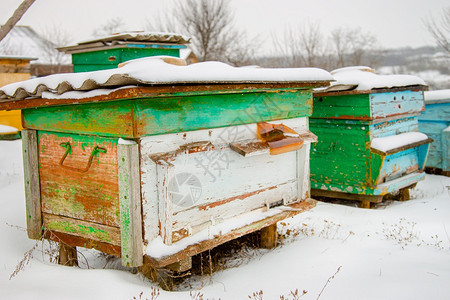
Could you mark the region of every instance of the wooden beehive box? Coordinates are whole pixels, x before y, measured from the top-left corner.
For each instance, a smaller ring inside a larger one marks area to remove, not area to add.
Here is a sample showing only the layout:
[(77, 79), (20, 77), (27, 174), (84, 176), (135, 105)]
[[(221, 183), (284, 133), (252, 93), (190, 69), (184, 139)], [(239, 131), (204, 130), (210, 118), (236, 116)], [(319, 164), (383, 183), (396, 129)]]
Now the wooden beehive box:
[(370, 207), (370, 202), (381, 202), (385, 194), (392, 194), (402, 191), (404, 197), (410, 187), (423, 178), (423, 170), (427, 155), (430, 139), (425, 135), (418, 132), (418, 116), (423, 109), (423, 91), (426, 87), (424, 82), (417, 77), (401, 75), (391, 76), (376, 75), (371, 69), (345, 68), (332, 73), (337, 80), (331, 87), (324, 90), (317, 90), (314, 94), (313, 114), (310, 120), (310, 130), (317, 134), (319, 141), (312, 147), (311, 162), (311, 175), (312, 195), (357, 200), (365, 207)]
[[(313, 207), (315, 203), (309, 197), (309, 157), (310, 143), (316, 141), (315, 135), (308, 130), (308, 117), (312, 112), (312, 87), (328, 86), (331, 77), (330, 73), (317, 69), (273, 69), (235, 68), (219, 63), (209, 63), (186, 66), (172, 65), (173, 59), (167, 57), (133, 61), (116, 70), (64, 75), (58, 75), (6, 87), (0, 94), (4, 98), (0, 106), (9, 109), (22, 109), (24, 130), (23, 134), (28, 230), (30, 238), (46, 237), (73, 247), (78, 246), (92, 248), (121, 257), (124, 265), (154, 270), (167, 267), (180, 271), (188, 269), (191, 256), (251, 232), (263, 230), (265, 246), (276, 243), (276, 222)], [(259, 128), (279, 128), (280, 139), (265, 142), (258, 138)], [(106, 91), (110, 83), (114, 88)]]
[(71, 55), (74, 68), (74, 72), (85, 72), (110, 69), (116, 68), (120, 63), (134, 59), (152, 56), (167, 56), (180, 57), (180, 50), (186, 48), (186, 44), (189, 44), (189, 39), (181, 35), (169, 33), (139, 32), (125, 32), (92, 40), (81, 42), (76, 45), (58, 48), (58, 50)]
[(430, 169), (430, 171), (440, 171), (443, 175), (450, 176), (450, 104), (450, 90), (437, 90), (435, 91), (428, 91), (424, 92), (425, 100), (425, 109), (419, 117), (419, 129), (433, 139), (430, 147), (429, 156), (427, 160), (426, 167)]

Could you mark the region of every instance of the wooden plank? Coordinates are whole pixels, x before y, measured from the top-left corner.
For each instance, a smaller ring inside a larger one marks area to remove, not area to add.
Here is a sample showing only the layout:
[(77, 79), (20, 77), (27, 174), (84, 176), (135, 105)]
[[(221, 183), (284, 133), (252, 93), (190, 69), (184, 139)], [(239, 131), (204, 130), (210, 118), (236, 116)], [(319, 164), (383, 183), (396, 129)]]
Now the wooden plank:
[(371, 117), (374, 119), (381, 118), (385, 118), (391, 116), (397, 116), (406, 114), (419, 113), (424, 110), (423, 91), (395, 91), (397, 92), (378, 93), (370, 95)]
[(172, 197), (169, 186), (171, 181), (174, 177), (173, 166), (169, 163), (163, 161), (158, 162), (159, 167), (157, 173), (158, 183), (157, 181), (158, 190), (159, 212), (159, 217), (160, 235), (165, 245), (171, 245), (172, 241), (173, 221), (172, 222), (173, 214), (173, 208)]
[[(57, 106), (23, 110), (25, 128), (54, 131), (132, 138), (144, 136), (197, 130), (205, 128), (223, 127), (308, 116), (312, 113), (311, 92), (302, 90), (279, 90), (268, 92), (253, 90), (254, 92), (235, 93), (235, 91), (228, 93), (218, 93), (182, 94), (178, 96), (154, 97), (113, 101), (105, 103), (89, 103), (78, 105)], [(0, 107), (4, 105), (0, 102)]]
[[(303, 148), (297, 151), (296, 156), (296, 163), (297, 193), (297, 199), (305, 199), (309, 197), (310, 189), (310, 143), (306, 143)], [(287, 204), (288, 202), (284, 203)]]
[(118, 257), (121, 257), (121, 250), (120, 246), (110, 244), (78, 236), (60, 232), (48, 230), (44, 231), (44, 237), (51, 240), (56, 242), (61, 243), (75, 247), (82, 247), (90, 249), (95, 249), (104, 253)]
[(384, 197), (379, 195), (375, 196), (373, 195), (353, 194), (349, 193), (317, 189), (311, 189), (311, 195), (314, 197), (323, 197), (341, 199), (351, 200), (358, 201), (362, 201), (365, 203), (367, 202), (378, 203), (382, 202), (383, 198)]
[(80, 220), (44, 213), (43, 214), (43, 226), (45, 230), (55, 231), (69, 234), (74, 235), (88, 239), (92, 240), (106, 243), (119, 246), (121, 245), (120, 234), (120, 230), (119, 228), (95, 223), (87, 222)]
[(77, 251), (76, 247), (67, 245), (63, 243), (59, 243), (59, 249), (58, 264), (65, 266), (78, 266)]
[(140, 161), (141, 169), (141, 177), (142, 211), (144, 227), (144, 243), (146, 244), (158, 236), (160, 232), (159, 225), (159, 212), (158, 191), (157, 164), (147, 155), (140, 155), (141, 163)]
[(271, 225), (263, 228), (262, 228), (260, 232), (261, 238), (260, 243), (260, 247), (264, 248), (269, 249), (275, 248), (277, 245), (278, 234), (277, 233), (277, 224), (275, 223)]
[(263, 228), (274, 224), (280, 221), (293, 216), (310, 209), (316, 205), (316, 201), (312, 199), (307, 200), (287, 206), (285, 211), (259, 221), (250, 224), (234, 230), (228, 233), (188, 246), (183, 250), (175, 254), (158, 259), (156, 259), (147, 255), (144, 258), (144, 265), (148, 265), (154, 268), (162, 268), (168, 265), (213, 248), (221, 244), (259, 230)]
[(119, 143), (118, 146), (119, 197), (120, 209), (120, 223), (122, 259), (123, 266), (136, 267), (142, 265), (143, 261), (143, 248), (141, 202), (140, 179), (139, 156), (139, 147), (137, 143), (131, 144), (123, 144)]
[(314, 93), (314, 108), (312, 118), (334, 118), (345, 119), (366, 120), (370, 120), (370, 114), (369, 95), (365, 94), (346, 95), (326, 96), (318, 96)]
[(26, 203), (26, 210), (27, 232), (29, 238), (34, 239), (40, 239), (42, 235), (42, 223), (41, 200), (39, 169), (38, 156), (37, 132), (34, 130), (23, 130), (22, 133), (23, 157), (24, 171), (25, 193)]
[(273, 207), (297, 201), (297, 183), (295, 179), (286, 183), (275, 186), (268, 186), (259, 190), (249, 192), (243, 191), (237, 197), (228, 197), (214, 202), (184, 210), (174, 214), (172, 219), (173, 225), (173, 235), (172, 242), (175, 242), (183, 238), (196, 233), (208, 227), (240, 215), (261, 209), (267, 209), (267, 207)]
[[(39, 132), (39, 155), (42, 208), (43, 212), (116, 227), (120, 227), (118, 179), (117, 148), (117, 139), (110, 139), (102, 137), (44, 132)], [(86, 173), (66, 168), (60, 165), (67, 148), (61, 147), (61, 143), (71, 143), (71, 152), (64, 161), (64, 166), (82, 169), (88, 165), (89, 157), (96, 146), (104, 148), (106, 153), (101, 152), (94, 155), (91, 165)]]

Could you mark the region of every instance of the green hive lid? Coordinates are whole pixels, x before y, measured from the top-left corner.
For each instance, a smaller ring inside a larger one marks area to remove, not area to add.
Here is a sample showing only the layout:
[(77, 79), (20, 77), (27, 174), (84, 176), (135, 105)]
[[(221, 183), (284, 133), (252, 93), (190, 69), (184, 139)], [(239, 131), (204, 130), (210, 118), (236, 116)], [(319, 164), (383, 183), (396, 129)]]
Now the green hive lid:
[(104, 49), (120, 47), (124, 47), (128, 44), (155, 44), (168, 45), (166, 44), (175, 45), (184, 45), (189, 43), (190, 38), (177, 33), (157, 32), (123, 32), (91, 40), (81, 42), (76, 45), (58, 48), (59, 51), (69, 54)]

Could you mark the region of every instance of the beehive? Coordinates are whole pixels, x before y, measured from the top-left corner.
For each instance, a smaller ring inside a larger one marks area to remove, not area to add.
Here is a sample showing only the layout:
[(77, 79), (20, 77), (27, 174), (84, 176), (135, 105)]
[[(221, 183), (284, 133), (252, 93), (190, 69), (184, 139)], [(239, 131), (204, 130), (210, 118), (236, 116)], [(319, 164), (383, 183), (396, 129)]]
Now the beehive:
[(328, 89), (318, 90), (314, 93), (314, 110), (310, 122), (310, 130), (317, 134), (319, 141), (312, 147), (311, 162), (311, 175), (312, 195), (328, 196), (361, 201), (362, 206), (367, 207), (373, 202), (381, 202), (384, 195), (396, 193), (413, 185), (423, 178), (423, 171), (430, 140), (426, 135), (418, 132), (418, 116), (423, 109), (423, 91), (426, 87), (424, 82), (417, 77), (402, 75), (385, 76), (377, 75), (369, 68), (346, 68), (332, 72), (337, 81)]
[(0, 108), (23, 109), (25, 178), (26, 185), (28, 231), (30, 238), (46, 237), (69, 245), (92, 248), (121, 257), (124, 265), (146, 267), (155, 270), (166, 267), (180, 271), (189, 268), (191, 256), (253, 231), (262, 230), (265, 245), (276, 243), (276, 222), (315, 206), (309, 196), (309, 148), (316, 138), (308, 129), (308, 117), (312, 111), (312, 88), (329, 84), (332, 75), (320, 69), (279, 69), (235, 68), (219, 63), (207, 63), (185, 66), (169, 64), (174, 58), (159, 58), (132, 61), (116, 70), (55, 76), (5, 87), (0, 94), (4, 98)]
[(430, 172), (441, 172), (443, 175), (450, 176), (450, 94), (450, 90), (437, 90), (435, 91), (427, 91), (424, 93), (425, 99), (425, 109), (419, 117), (419, 127), (420, 131), (426, 133), (433, 141), (430, 146), (430, 150), (426, 165)]
[(71, 55), (74, 72), (86, 72), (99, 70), (114, 69), (121, 63), (134, 59), (160, 55), (167, 56), (171, 56), (179, 58), (181, 49), (186, 49), (186, 44), (190, 43), (188, 38), (178, 34), (170, 33), (142, 32), (125, 32), (116, 34), (78, 43), (77, 45), (58, 48), (58, 50)]

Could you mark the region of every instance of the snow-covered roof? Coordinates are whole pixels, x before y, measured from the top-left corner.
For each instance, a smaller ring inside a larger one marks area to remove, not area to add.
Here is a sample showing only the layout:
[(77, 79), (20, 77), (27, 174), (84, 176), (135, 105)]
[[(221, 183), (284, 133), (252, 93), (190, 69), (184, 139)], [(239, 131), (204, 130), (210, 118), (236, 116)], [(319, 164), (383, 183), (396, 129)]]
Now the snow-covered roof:
[(33, 63), (42, 64), (55, 64), (59, 62), (65, 64), (70, 64), (71, 59), (69, 55), (63, 54), (56, 50), (53, 44), (40, 36), (29, 26), (22, 26), (16, 25), (0, 43), (0, 55), (5, 56), (21, 56), (37, 58), (39, 59)]
[(426, 134), (418, 132), (406, 132), (408, 133), (403, 133), (395, 135), (384, 137), (376, 138), (372, 139), (371, 144), (371, 148), (384, 152), (385, 152), (411, 144), (426, 140), (429, 138)]
[(427, 86), (425, 82), (419, 77), (410, 75), (378, 75), (372, 68), (364, 66), (356, 66), (352, 67), (341, 68), (331, 71), (335, 81), (331, 83), (330, 87), (323, 89), (317, 89), (316, 92), (333, 92), (348, 91), (352, 90), (357, 91), (368, 91), (376, 89), (382, 89), (399, 88), (415, 86)]
[(334, 79), (329, 72), (316, 68), (277, 68), (235, 67), (219, 62), (205, 62), (188, 65), (182, 59), (165, 56), (156, 56), (137, 59), (121, 64), (118, 68), (114, 69), (90, 72), (57, 74), (6, 85), (0, 89), (0, 98), (2, 102), (23, 99), (30, 97), (42, 97), (42, 92), (48, 92), (59, 95), (71, 91), (80, 91), (85, 92), (105, 88), (116, 88), (122, 86), (132, 85), (203, 84), (228, 84), (251, 83), (294, 83), (323, 82), (327, 83)]
[(446, 89), (444, 90), (440, 90), (428, 91), (424, 92), (424, 100), (426, 104), (439, 103), (446, 103), (450, 102), (450, 89)]

